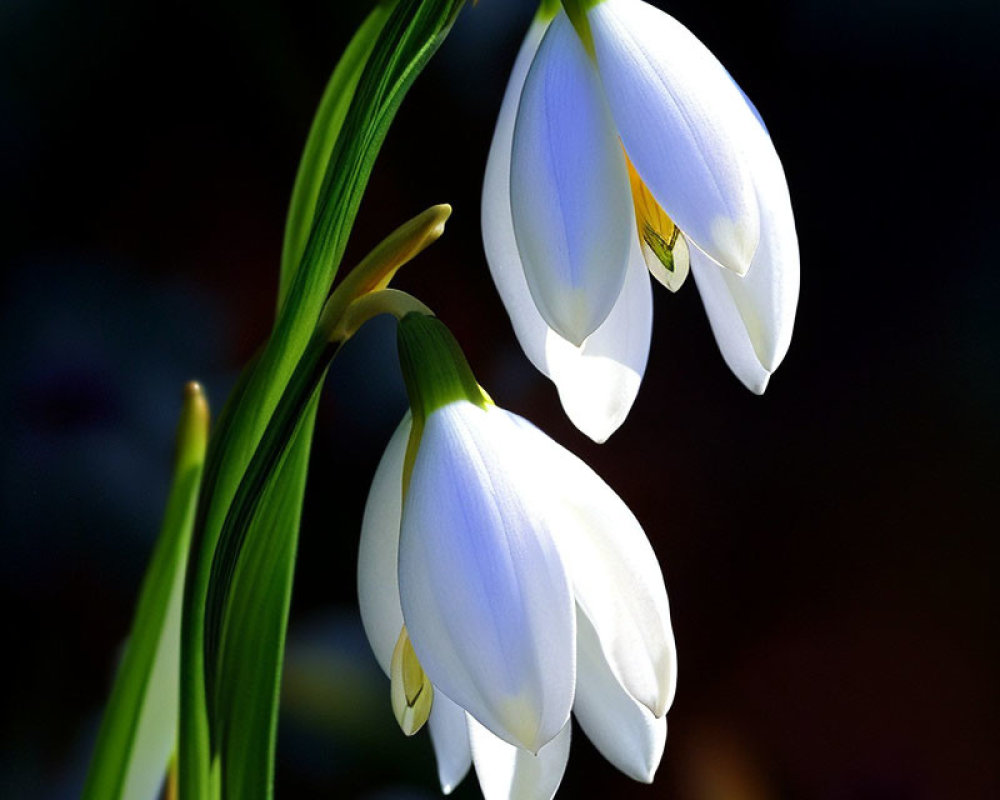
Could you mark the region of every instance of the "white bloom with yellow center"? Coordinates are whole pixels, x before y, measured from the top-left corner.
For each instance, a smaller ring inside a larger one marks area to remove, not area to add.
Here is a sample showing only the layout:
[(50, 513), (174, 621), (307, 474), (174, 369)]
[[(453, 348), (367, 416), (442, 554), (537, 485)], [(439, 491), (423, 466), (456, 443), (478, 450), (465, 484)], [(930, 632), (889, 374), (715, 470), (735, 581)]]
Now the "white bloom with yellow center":
[(673, 291), (692, 270), (725, 362), (748, 388), (761, 394), (789, 347), (799, 288), (798, 241), (784, 172), (769, 135), (755, 109), (715, 56), (689, 31), (670, 16), (640, 0), (564, 0), (574, 17), (540, 10), (519, 52), (503, 101), (487, 164), (482, 211), (484, 244), (491, 271), (521, 346), (531, 361), (556, 384), (564, 408), (575, 425), (596, 441), (603, 441), (621, 424), (631, 407), (646, 366), (651, 336), (651, 294), (647, 271)]
[[(616, 493), (580, 460), (521, 418), (487, 403), (481, 406), (462, 399), (443, 404), (426, 415), (403, 500), (404, 473), (412, 424), (409, 414), (392, 437), (376, 473), (365, 509), (358, 568), (360, 606), (365, 629), (380, 666), (404, 689), (395, 694), (416, 709), (427, 692), (433, 696), (429, 722), (443, 792), (451, 792), (474, 763), (486, 800), (549, 800), (561, 782), (569, 751), (571, 709), (584, 732), (614, 765), (637, 780), (650, 781), (661, 757), (676, 679), (676, 657), (666, 592), (655, 555), (637, 520)], [(410, 716), (396, 713), (406, 730)]]

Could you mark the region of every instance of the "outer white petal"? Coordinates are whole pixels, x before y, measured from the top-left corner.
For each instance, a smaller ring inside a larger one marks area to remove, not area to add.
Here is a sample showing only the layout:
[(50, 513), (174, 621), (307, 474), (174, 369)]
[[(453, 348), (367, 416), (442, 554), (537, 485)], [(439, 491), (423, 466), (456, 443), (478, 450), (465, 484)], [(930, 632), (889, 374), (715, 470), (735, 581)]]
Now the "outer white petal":
[(512, 215), (517, 244), (530, 292), (543, 318), (559, 334), (578, 346), (605, 321), (623, 287), (634, 229), (628, 173), (615, 126), (594, 65), (568, 18), (561, 12), (547, 29), (525, 80), (516, 117), (511, 156), (510, 189)]
[(547, 476), (546, 489), (552, 497), (551, 531), (571, 578), (578, 605), (594, 627), (610, 669), (627, 692), (659, 718), (671, 705), (676, 685), (676, 653), (665, 586), (656, 556), (636, 518), (617, 494), (581, 460), (521, 418), (522, 449), (532, 452), (536, 470)]
[(401, 488), (403, 464), (412, 419), (408, 412), (389, 441), (377, 468), (365, 506), (358, 556), (358, 588), (360, 612), (365, 632), (379, 664), (388, 677), (392, 654), (403, 623), (397, 579), (397, 564), (401, 511)]
[(516, 337), (529, 360), (555, 383), (563, 406), (572, 422), (594, 441), (603, 442), (622, 424), (634, 401), (648, 360), (652, 321), (652, 298), (647, 274), (634, 236), (624, 287), (608, 317), (579, 349), (551, 329), (541, 316), (530, 294), (517, 248), (510, 207), (510, 160), (516, 111), (524, 79), (547, 25), (536, 20), (532, 25), (518, 54), (500, 111), (487, 164), (482, 203), (482, 225), (484, 245), (493, 280), (510, 317)]
[(763, 367), (755, 352), (743, 319), (734, 289), (744, 301), (748, 300), (746, 291), (726, 278), (726, 270), (718, 266), (696, 248), (691, 248), (691, 270), (707, 313), (711, 327), (726, 364), (747, 388), (757, 394), (763, 394), (768, 384), (771, 373)]
[[(401, 511), (401, 486), (404, 457), (411, 426), (411, 416), (407, 413), (388, 444), (376, 471), (365, 507), (359, 551), (358, 586), (361, 615), (364, 628), (377, 660), (388, 676), (392, 653), (403, 623), (397, 576), (397, 564)], [(439, 777), (443, 793), (448, 794), (459, 784), (471, 765), (471, 756), (464, 710), (452, 702), (440, 691), (436, 691), (428, 724), (437, 760)]]
[(605, 0), (588, 11), (600, 73), (620, 136), (633, 164), (662, 207), (689, 238), (720, 263), (742, 275), (749, 268), (760, 238), (760, 222), (757, 199), (741, 135), (747, 108), (723, 66), (699, 40), (672, 17), (640, 0)]
[(638, 703), (622, 688), (604, 657), (598, 636), (584, 614), (578, 617), (578, 670), (576, 699), (574, 705), (574, 713), (583, 731), (606, 759), (627, 775), (638, 781), (651, 783), (662, 756), (666, 740), (667, 726), (665, 717), (656, 718), (646, 707)]
[(756, 189), (762, 213), (761, 243), (748, 274), (741, 278), (721, 269), (693, 247), (691, 255), (692, 269), (714, 333), (726, 363), (747, 387), (758, 394), (763, 393), (771, 374), (782, 361), (790, 344), (799, 290), (800, 275), (799, 252), (793, 213), (783, 169), (772, 142), (755, 110), (747, 101), (754, 118), (746, 124), (744, 138), (751, 161)]
[(466, 776), (471, 765), (471, 752), (465, 711), (447, 698), (444, 694), (436, 690), (428, 724), (436, 758), (440, 785), (444, 794), (450, 794)]
[(568, 578), (542, 512), (547, 503), (533, 472), (534, 454), (518, 447), (517, 427), (508, 413), (496, 408), (486, 411), (466, 402), (455, 402), (433, 412), (426, 421), (403, 511), (399, 553), (399, 585), (403, 614), (414, 649), (432, 683), (500, 737), (535, 751), (557, 734), (569, 717), (575, 685), (575, 618)]
[(547, 358), (550, 376), (557, 387), (563, 408), (574, 425), (596, 442), (602, 443), (623, 423), (636, 397), (647, 363), (652, 332), (652, 295), (649, 277), (639, 246), (637, 237), (633, 237), (626, 281), (618, 300), (605, 322), (587, 339), (582, 348), (577, 348), (551, 331), (547, 341)]
[(482, 199), (481, 224), (485, 252), (492, 276), (503, 303), (508, 312), (517, 338), (526, 355), (536, 368), (548, 375), (546, 356), (546, 339), (550, 330), (538, 311), (528, 289), (514, 234), (510, 201), (510, 162), (516, 112), (525, 78), (548, 24), (536, 19), (531, 25), (516, 59), (501, 106), (487, 162)]
[(571, 724), (568, 720), (557, 736), (534, 755), (526, 750), (515, 747), (499, 739), (470, 717), (469, 722), (469, 735), (478, 779), (485, 800), (550, 800), (555, 794), (563, 777), (569, 756), (571, 735)]
[(773, 372), (786, 355), (791, 339), (800, 285), (800, 261), (797, 235), (789, 192), (783, 168), (773, 143), (755, 108), (746, 100), (753, 115), (744, 138), (751, 161), (755, 186), (761, 210), (761, 242), (749, 272), (743, 281), (729, 284), (742, 287), (742, 293), (734, 292), (756, 353), (766, 369)]

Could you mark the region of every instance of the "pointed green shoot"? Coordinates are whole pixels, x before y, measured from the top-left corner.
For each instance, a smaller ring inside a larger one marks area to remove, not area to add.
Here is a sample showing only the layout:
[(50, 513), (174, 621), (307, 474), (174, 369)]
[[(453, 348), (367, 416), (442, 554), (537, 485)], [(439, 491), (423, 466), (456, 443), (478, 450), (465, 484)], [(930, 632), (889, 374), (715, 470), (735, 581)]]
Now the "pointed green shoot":
[(174, 474), (164, 520), (142, 588), (132, 628), (102, 722), (93, 759), (83, 793), (84, 800), (108, 800), (155, 797), (163, 783), (171, 755), (175, 751), (178, 712), (181, 605), (187, 560), (208, 436), (209, 414), (206, 400), (199, 384), (190, 382), (185, 389), (183, 406), (178, 430)]

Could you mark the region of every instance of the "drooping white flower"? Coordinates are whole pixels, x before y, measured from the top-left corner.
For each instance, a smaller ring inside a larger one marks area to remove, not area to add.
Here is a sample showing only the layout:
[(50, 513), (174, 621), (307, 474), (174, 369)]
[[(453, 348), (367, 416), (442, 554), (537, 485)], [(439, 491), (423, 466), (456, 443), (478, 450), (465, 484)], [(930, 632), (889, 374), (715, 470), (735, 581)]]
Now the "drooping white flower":
[(491, 272), (521, 345), (529, 359), (555, 383), (566, 412), (577, 427), (596, 441), (603, 441), (622, 423), (634, 400), (646, 365), (651, 335), (651, 296), (647, 271), (675, 291), (691, 267), (724, 360), (747, 387), (760, 394), (789, 347), (799, 287), (798, 245), (784, 170), (758, 113), (718, 60), (695, 36), (669, 15), (639, 0), (564, 0), (576, 13), (575, 26), (565, 12), (537, 14), (520, 50), (503, 101), (488, 160), (481, 210), (484, 244)]
[(393, 436), (378, 467), (366, 505), (358, 564), (359, 600), (365, 629), (380, 666), (390, 674), (394, 649), (404, 628), (434, 692), (429, 724), (443, 792), (451, 792), (474, 762), (486, 800), (549, 800), (559, 786), (569, 753), (571, 708), (584, 732), (614, 765), (636, 780), (651, 781), (665, 745), (666, 718), (676, 682), (676, 658), (666, 593), (656, 558), (639, 524), (620, 498), (586, 465), (520, 417), (493, 406), (458, 400), (437, 407), (424, 420), (404, 501), (402, 488), (412, 423), (408, 414)]

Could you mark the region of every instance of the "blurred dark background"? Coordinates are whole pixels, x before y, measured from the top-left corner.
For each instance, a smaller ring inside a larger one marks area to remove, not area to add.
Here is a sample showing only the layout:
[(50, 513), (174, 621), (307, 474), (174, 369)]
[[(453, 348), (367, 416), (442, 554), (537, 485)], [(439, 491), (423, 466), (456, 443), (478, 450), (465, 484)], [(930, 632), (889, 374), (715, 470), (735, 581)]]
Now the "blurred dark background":
[[(793, 348), (762, 399), (751, 395), (730, 375), (716, 349), (693, 282), (676, 296), (657, 290), (654, 341), (644, 386), (625, 426), (604, 446), (591, 445), (563, 417), (553, 388), (522, 356), (488, 276), (479, 236), (479, 193), (488, 145), (509, 68), (534, 6), (526, 0), (484, 0), (464, 11), (453, 33), (408, 97), (380, 156), (345, 259), (347, 267), (394, 226), (433, 202), (456, 207), (445, 237), (402, 274), (399, 283), (429, 303), (459, 336), (480, 379), (500, 404), (525, 415), (594, 465), (631, 505), (653, 541), (667, 578), (680, 657), (680, 682), (664, 759), (653, 787), (636, 785), (610, 768), (578, 734), (561, 795), (728, 800), (775, 798), (998, 798), (997, 495), (1000, 269), (996, 263), (1000, 6), (993, 0), (764, 0), (756, 3), (658, 2), (690, 27), (726, 64), (766, 118), (788, 174), (802, 243), (802, 292)], [(215, 410), (270, 325), (286, 203), (312, 112), (335, 60), (367, 8), (366, 1), (160, 3), (5, 0), (0, 5), (0, 171), (3, 262), (0, 395), (2, 519), (0, 574), (7, 677), (0, 771), (3, 798), (76, 796), (165, 499), (181, 385), (191, 377), (205, 382)], [(438, 797), (428, 737), (405, 740), (390, 716), (387, 684), (367, 649), (357, 615), (354, 575), (360, 513), (377, 458), (405, 407), (391, 323), (375, 323), (355, 340), (332, 369), (317, 428), (292, 614), (278, 766), (278, 797)], [(472, 776), (457, 796), (477, 796)]]

